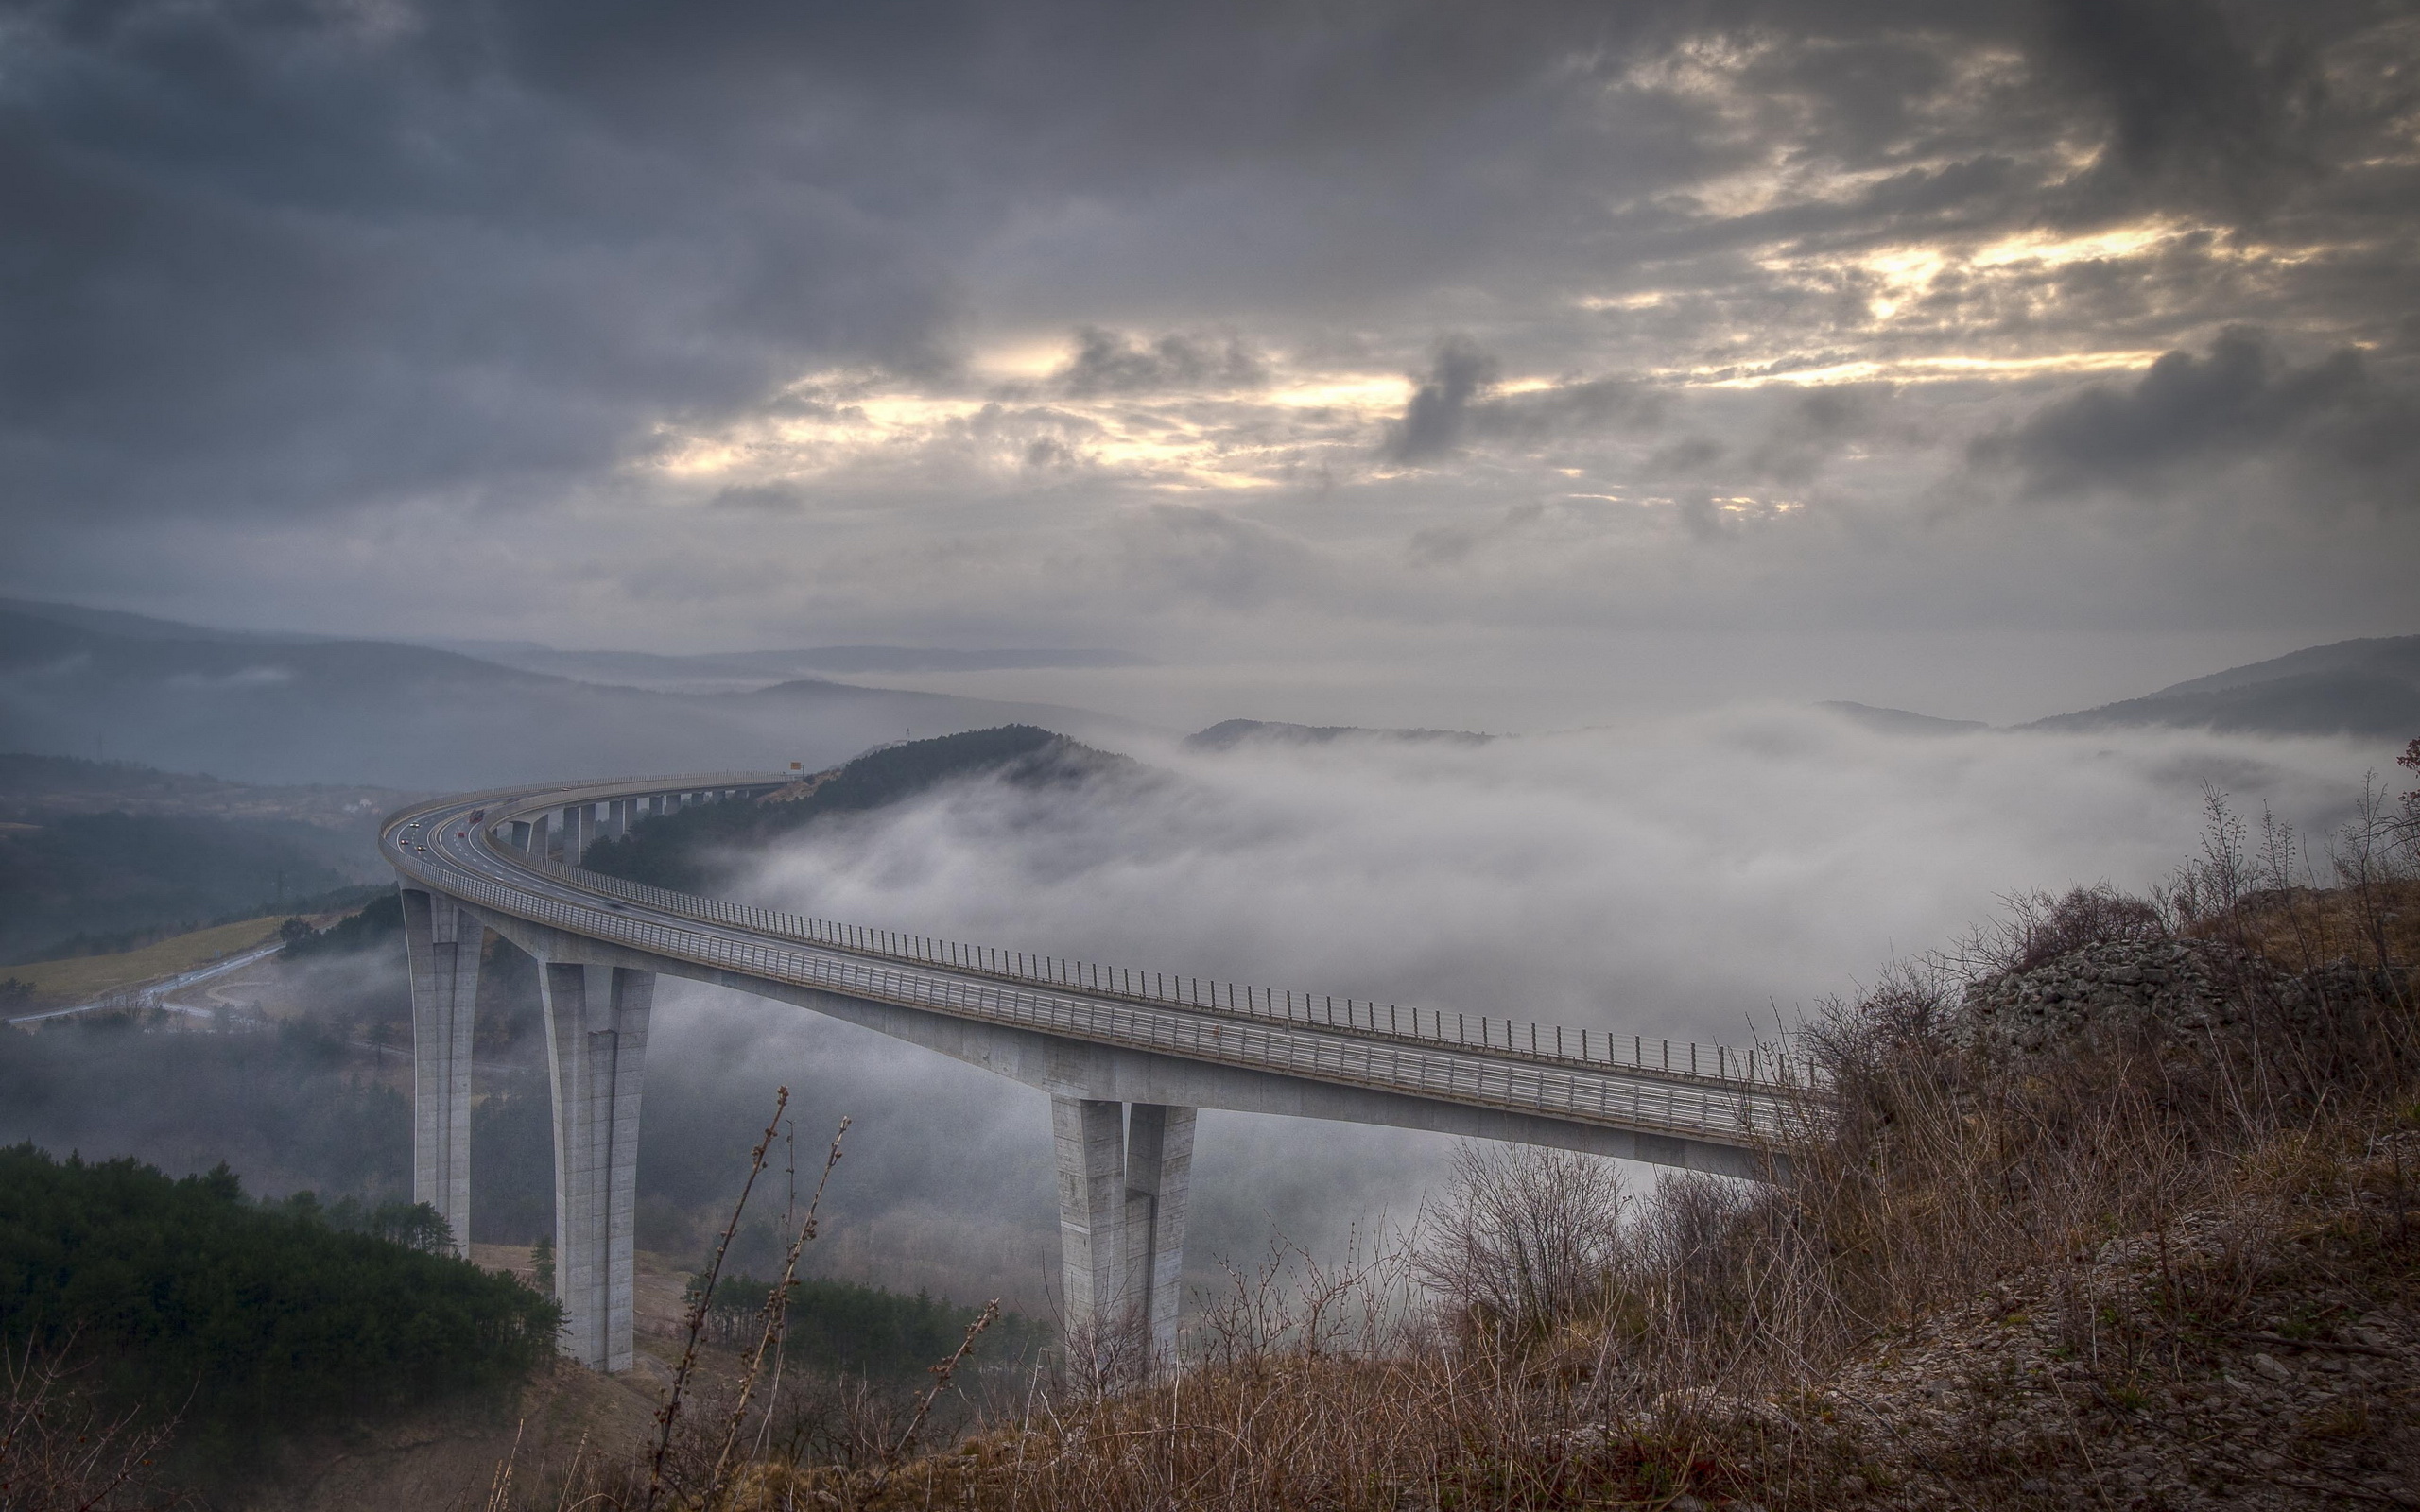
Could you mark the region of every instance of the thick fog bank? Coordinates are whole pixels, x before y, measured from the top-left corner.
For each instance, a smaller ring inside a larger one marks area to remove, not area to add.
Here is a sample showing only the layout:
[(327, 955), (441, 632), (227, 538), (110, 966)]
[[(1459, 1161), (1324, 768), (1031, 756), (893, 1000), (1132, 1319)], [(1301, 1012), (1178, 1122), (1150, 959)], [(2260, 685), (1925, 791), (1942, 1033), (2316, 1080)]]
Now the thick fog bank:
[(747, 890), (800, 912), (1022, 949), (1226, 980), (1634, 1032), (1736, 1040), (1798, 1004), (1869, 977), (1888, 955), (1937, 946), (2014, 890), (2104, 881), (2137, 889), (2157, 883), (2194, 843), (2204, 782), (2311, 829), (2347, 814), (2366, 768), (2387, 769), (2392, 753), (2341, 741), (2222, 738), (2192, 733), (1888, 735), (1820, 710), (1761, 709), (1471, 746), (1367, 740), (1214, 754), (1137, 751), (1177, 780), (1061, 787), (958, 786), (919, 803), (810, 830), (758, 868)]
[[(2157, 883), (2196, 843), (2204, 782), (2315, 832), (2346, 816), (2367, 768), (2388, 769), (2389, 752), (2338, 740), (2281, 741), (2186, 734), (1889, 736), (1819, 710), (1760, 709), (1471, 747), (1373, 740), (1200, 755), (1165, 748), (1135, 753), (1171, 776), (1059, 788), (963, 783), (912, 804), (815, 826), (753, 868), (738, 891), (827, 918), (1168, 971), (1623, 1031), (1739, 1041), (1827, 993), (1853, 990), (1893, 957), (1943, 946), (2012, 891), (2100, 882), (2139, 889)], [(1046, 1105), (1040, 1093), (857, 1029), (720, 992), (666, 985), (648, 1119), (681, 1119), (692, 1099), (721, 1103), (734, 1128), (785, 1079), (798, 1091), (802, 1137), (856, 1115), (827, 1263), (910, 1284), (1030, 1286), (1055, 1255)], [(1256, 1252), (1271, 1226), (1322, 1248), (1341, 1244), (1352, 1224), (1409, 1217), (1450, 1142), (1405, 1132), (1206, 1113), (1197, 1156), (1194, 1283), (1215, 1280), (1210, 1257)]]

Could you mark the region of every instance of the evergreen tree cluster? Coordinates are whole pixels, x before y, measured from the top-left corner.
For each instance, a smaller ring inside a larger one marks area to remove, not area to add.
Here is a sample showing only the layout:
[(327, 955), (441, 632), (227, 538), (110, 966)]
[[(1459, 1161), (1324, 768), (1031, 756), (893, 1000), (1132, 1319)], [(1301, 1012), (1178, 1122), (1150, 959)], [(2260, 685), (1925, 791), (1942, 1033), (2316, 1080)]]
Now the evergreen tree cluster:
[(392, 889), (382, 889), (356, 912), (341, 918), (325, 929), (315, 931), (289, 919), (286, 942), (280, 958), (294, 961), (318, 956), (336, 956), (383, 950), (402, 954), (403, 922), (400, 894)]
[[(786, 1317), (785, 1350), (792, 1361), (835, 1373), (857, 1376), (879, 1383), (921, 1382), (928, 1368), (957, 1349), (981, 1310), (951, 1303), (921, 1292), (911, 1296), (875, 1286), (832, 1280), (794, 1280)], [(772, 1283), (739, 1274), (719, 1280), (703, 1325), (706, 1335), (730, 1344), (750, 1345), (758, 1335), (760, 1313)], [(1004, 1312), (978, 1341), (973, 1358), (983, 1363), (1019, 1362), (1029, 1358), (1045, 1340), (1045, 1326), (1022, 1314)], [(688, 1297), (692, 1304), (703, 1276), (693, 1278)]]
[[(382, 1415), (517, 1380), (550, 1355), (562, 1317), (558, 1305), (512, 1280), (435, 1253), (443, 1225), (400, 1206), (333, 1213), (305, 1199), (254, 1205), (226, 1168), (180, 1180), (133, 1160), (62, 1161), (29, 1144), (0, 1149), (0, 1344), (89, 1362), (105, 1400), (162, 1417), (182, 1414), (181, 1439), (207, 1458), (241, 1456), (283, 1430)], [(401, 1230), (421, 1246), (337, 1228), (331, 1218)]]

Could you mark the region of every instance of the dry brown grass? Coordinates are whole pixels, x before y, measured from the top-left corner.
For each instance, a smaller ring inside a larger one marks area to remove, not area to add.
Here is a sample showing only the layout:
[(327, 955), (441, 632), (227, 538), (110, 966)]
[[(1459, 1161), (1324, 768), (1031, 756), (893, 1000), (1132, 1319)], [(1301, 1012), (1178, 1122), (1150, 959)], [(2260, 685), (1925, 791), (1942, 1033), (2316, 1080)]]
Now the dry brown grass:
[(164, 1508), (187, 1504), (187, 1497), (160, 1484), (155, 1463), (174, 1435), (175, 1422), (143, 1422), (132, 1410), (112, 1413), (99, 1405), (89, 1384), (54, 1354), (46, 1355), (29, 1346), (22, 1354), (0, 1353), (0, 1507), (11, 1512), (112, 1512), (116, 1509)]
[[(2037, 1507), (2107, 1495), (2090, 1435), (2139, 1456), (2171, 1452), (2144, 1423), (2157, 1400), (2185, 1415), (2226, 1406), (2215, 1383), (2251, 1349), (2300, 1347), (2360, 1307), (2420, 1305), (2420, 1025), (2411, 986), (2415, 882), (2372, 855), (2337, 888), (2256, 886), (2260, 869), (2222, 823), (2214, 848), (2156, 901), (2097, 892), (2042, 903), (1987, 945), (2019, 965), (2118, 934), (2171, 932), (2224, 941), (2246, 1014), (2224, 1033), (2135, 1027), (2044, 1055), (1993, 1064), (1951, 1042), (1958, 978), (1936, 964), (1900, 969), (1862, 1000), (1830, 1004), (1806, 1036), (1833, 1090), (1790, 1143), (1788, 1187), (1675, 1176), (1633, 1200), (1585, 1160), (1510, 1147), (1466, 1151), (1439, 1207), (1403, 1243), (1331, 1266), (1296, 1252), (1231, 1278), (1191, 1329), (1186, 1369), (1121, 1390), (1035, 1389), (999, 1403), (955, 1450), (901, 1464), (885, 1446), (897, 1422), (863, 1401), (680, 1504), (702, 1508), (1308, 1509), (1685, 1507), (1685, 1497), (1777, 1509), (1846, 1505)], [(2303, 1413), (2299, 1453), (2341, 1478), (2419, 1432), (2393, 1397), (2345, 1398)], [(1949, 1388), (1893, 1359), (1927, 1337), (1963, 1354), (1948, 1436), (1921, 1437), (1916, 1405)], [(2401, 1491), (2345, 1480), (2343, 1497), (2393, 1503)], [(2270, 1488), (2290, 1504), (2297, 1493), (2290, 1464)]]
[(285, 915), (235, 922), (174, 936), (130, 952), (32, 963), (7, 969), (5, 973), (27, 982), (43, 1002), (73, 1003), (119, 988), (148, 983), (181, 973), (270, 940), (285, 921)]

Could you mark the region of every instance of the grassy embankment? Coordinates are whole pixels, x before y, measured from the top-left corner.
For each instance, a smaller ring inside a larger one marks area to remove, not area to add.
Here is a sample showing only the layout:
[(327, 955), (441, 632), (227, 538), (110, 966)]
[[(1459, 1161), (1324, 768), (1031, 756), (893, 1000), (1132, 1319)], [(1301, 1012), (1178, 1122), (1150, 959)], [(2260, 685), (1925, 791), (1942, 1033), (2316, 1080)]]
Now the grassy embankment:
[(81, 1002), (117, 990), (168, 978), (272, 940), (289, 915), (253, 919), (179, 935), (131, 951), (29, 963), (5, 969), (5, 975), (26, 985), (33, 1004), (57, 1005)]

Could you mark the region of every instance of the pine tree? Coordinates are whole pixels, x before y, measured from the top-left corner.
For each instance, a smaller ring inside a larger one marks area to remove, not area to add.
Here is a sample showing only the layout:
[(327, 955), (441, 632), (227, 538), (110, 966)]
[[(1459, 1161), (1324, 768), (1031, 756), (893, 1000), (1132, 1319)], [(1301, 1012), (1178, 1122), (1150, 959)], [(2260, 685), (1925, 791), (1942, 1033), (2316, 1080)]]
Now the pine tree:
[(530, 1254), (532, 1272), (531, 1285), (540, 1295), (551, 1297), (555, 1296), (555, 1254), (551, 1235), (543, 1235), (532, 1247)]

